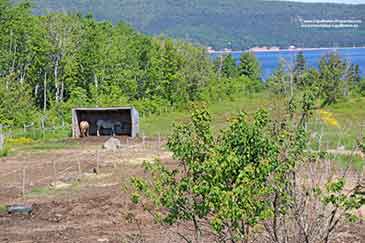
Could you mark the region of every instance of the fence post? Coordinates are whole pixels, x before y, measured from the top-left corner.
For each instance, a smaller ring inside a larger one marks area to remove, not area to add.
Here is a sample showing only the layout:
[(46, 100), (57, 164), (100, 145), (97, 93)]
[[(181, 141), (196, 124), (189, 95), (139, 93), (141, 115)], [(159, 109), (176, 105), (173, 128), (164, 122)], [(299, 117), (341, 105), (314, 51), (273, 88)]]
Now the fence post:
[(142, 134), (142, 139), (143, 149), (145, 149), (145, 136), (143, 132)]
[(99, 156), (99, 150), (96, 150), (96, 161), (97, 171), (96, 171), (98, 175), (100, 173), (99, 168), (99, 158), (100, 154)]
[(158, 134), (158, 155), (160, 155), (161, 147), (161, 136), (159, 132)]
[(80, 178), (82, 174), (81, 165), (80, 159), (78, 159), (78, 168), (79, 176)]
[(42, 134), (42, 138), (45, 139), (45, 119), (42, 117), (40, 121), (41, 121), (41, 126)]
[(56, 187), (57, 176), (56, 163), (57, 162), (53, 161), (53, 175), (54, 187)]
[(25, 194), (25, 186), (26, 172), (26, 167), (24, 167), (22, 173), (22, 195), (24, 198)]
[(0, 124), (0, 151), (3, 150), (4, 146), (4, 141), (3, 130), (3, 126), (4, 125)]

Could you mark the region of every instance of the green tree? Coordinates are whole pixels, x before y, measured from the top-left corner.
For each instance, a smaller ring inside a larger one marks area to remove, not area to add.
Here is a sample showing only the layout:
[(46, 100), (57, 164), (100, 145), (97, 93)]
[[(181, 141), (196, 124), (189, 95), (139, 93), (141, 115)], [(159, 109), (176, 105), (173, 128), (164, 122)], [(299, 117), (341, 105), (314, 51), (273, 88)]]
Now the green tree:
[(227, 78), (236, 78), (238, 75), (238, 70), (236, 62), (232, 54), (229, 54), (225, 56), (223, 60), (222, 71), (222, 75)]
[(361, 79), (357, 85), (355, 89), (357, 93), (364, 97), (365, 95), (365, 79)]
[(240, 60), (239, 71), (239, 75), (244, 75), (248, 77), (253, 80), (261, 80), (261, 68), (259, 63), (254, 53), (250, 52), (245, 52), (241, 55)]
[(346, 77), (346, 72), (348, 71), (348, 67), (346, 63), (341, 60), (340, 56), (336, 53), (332, 53), (325, 56), (320, 60), (319, 70), (320, 76), (321, 94), (324, 100), (322, 106), (330, 105), (336, 102), (341, 98), (347, 95), (346, 91), (349, 85), (349, 81)]
[(65, 101), (68, 89), (70, 87), (74, 86), (78, 72), (78, 60), (77, 62), (79, 48), (78, 44), (80, 41), (81, 26), (78, 15), (72, 15), (56, 14), (58, 13), (48, 15), (45, 20), (48, 35), (48, 39), (51, 45), (51, 50), (48, 52), (50, 61), (49, 66), (52, 74), (54, 93), (54, 98), (56, 103)]
[[(176, 126), (173, 134), (169, 137), (168, 146), (182, 167), (172, 170), (159, 163), (153, 164), (146, 163), (145, 168), (152, 174), (151, 181), (135, 177), (132, 182), (136, 190), (131, 199), (136, 203), (147, 200), (152, 202), (155, 207), (153, 211), (156, 220), (163, 224), (172, 225), (184, 222), (190, 222), (194, 229), (194, 239), (198, 243), (206, 229), (222, 241), (240, 242), (248, 237), (251, 228), (273, 216), (273, 209), (269, 198), (276, 192), (284, 191), (285, 183), (285, 175), (302, 151), (304, 139), (292, 144), (288, 153), (292, 156), (284, 160), (280, 159), (281, 150), (288, 146), (289, 140), (282, 141), (278, 136), (272, 136), (268, 114), (263, 111), (257, 112), (252, 122), (244, 112), (234, 119), (229, 127), (215, 138), (210, 127), (211, 116), (202, 108), (193, 113), (191, 123)], [(297, 134), (293, 134), (297, 140)]]
[[(265, 232), (262, 238), (269, 237), (270, 242), (285, 242), (289, 239), (300, 239), (300, 243), (330, 242), (331, 236), (338, 227), (339, 221), (347, 218), (354, 219), (353, 211), (365, 204), (365, 196), (360, 194), (357, 185), (352, 189), (345, 189), (345, 179), (328, 180), (321, 184), (309, 184), (316, 179), (301, 174), (306, 167), (320, 164), (322, 154), (314, 155), (306, 153), (308, 137), (305, 131), (306, 123), (310, 118), (314, 103), (313, 95), (309, 92), (305, 92), (299, 104), (291, 99), (285, 108), (285, 114), (280, 117), (280, 121), (272, 122), (266, 111), (258, 111), (251, 120), (244, 112), (232, 119), (230, 126), (215, 137), (210, 126), (211, 118), (207, 110), (199, 108), (195, 110), (189, 123), (177, 125), (168, 140), (167, 145), (179, 165), (172, 169), (158, 161), (143, 164), (149, 176), (142, 178), (134, 177), (132, 181), (133, 191), (131, 198), (134, 203), (141, 205), (152, 214), (157, 222), (163, 225), (186, 225), (192, 234), (187, 233), (187, 229), (175, 232), (187, 242), (204, 242), (208, 236), (218, 242), (248, 242), (253, 229), (258, 225), (265, 225)], [(303, 225), (314, 225), (308, 231)], [(297, 120), (295, 114), (299, 114), (301, 119)], [(318, 216), (313, 222), (313, 214)], [(313, 168), (304, 170), (314, 172)], [(289, 227), (296, 224), (300, 227)]]
[(298, 86), (303, 86), (305, 85), (303, 79), (303, 77), (307, 68), (306, 66), (306, 62), (305, 57), (302, 51), (296, 55), (296, 58), (293, 72), (294, 74), (294, 81), (297, 87)]
[(31, 90), (30, 86), (26, 84), (22, 84), (14, 81), (15, 77), (14, 75), (11, 75), (0, 79), (0, 124), (12, 126), (17, 127), (21, 127), (25, 124), (30, 124), (35, 121), (38, 115), (32, 99)]
[(289, 92), (289, 76), (286, 70), (285, 62), (281, 60), (279, 64), (279, 66), (272, 75), (267, 81), (267, 85), (272, 92), (279, 95), (287, 95)]

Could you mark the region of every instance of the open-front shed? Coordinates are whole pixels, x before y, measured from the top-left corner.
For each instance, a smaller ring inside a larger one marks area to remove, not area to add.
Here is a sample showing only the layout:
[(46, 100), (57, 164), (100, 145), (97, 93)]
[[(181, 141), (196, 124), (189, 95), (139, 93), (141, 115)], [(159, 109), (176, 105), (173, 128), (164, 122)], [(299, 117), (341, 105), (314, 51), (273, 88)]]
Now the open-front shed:
[(107, 126), (99, 126), (96, 124), (104, 123), (109, 124), (113, 124), (113, 128), (115, 135), (120, 136), (127, 136), (134, 137), (138, 136), (139, 132), (139, 115), (137, 110), (133, 107), (114, 107), (110, 108), (76, 108), (72, 110), (72, 125), (73, 137), (77, 138), (81, 136), (80, 125), (81, 122), (88, 122), (90, 127), (89, 130), (89, 136), (96, 136), (98, 135), (97, 131), (99, 127), (99, 136), (109, 136), (113, 135), (112, 128)]

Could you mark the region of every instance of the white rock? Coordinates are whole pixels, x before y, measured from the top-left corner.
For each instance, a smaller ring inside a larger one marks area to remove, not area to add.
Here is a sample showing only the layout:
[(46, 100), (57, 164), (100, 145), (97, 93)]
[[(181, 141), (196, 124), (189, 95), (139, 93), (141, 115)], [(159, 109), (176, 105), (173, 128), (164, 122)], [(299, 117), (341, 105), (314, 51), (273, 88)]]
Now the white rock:
[(109, 139), (104, 143), (103, 148), (107, 150), (116, 150), (121, 147), (121, 143), (119, 139), (113, 137)]
[(109, 240), (105, 238), (101, 238), (103, 239), (99, 239), (96, 241), (101, 242), (109, 242)]

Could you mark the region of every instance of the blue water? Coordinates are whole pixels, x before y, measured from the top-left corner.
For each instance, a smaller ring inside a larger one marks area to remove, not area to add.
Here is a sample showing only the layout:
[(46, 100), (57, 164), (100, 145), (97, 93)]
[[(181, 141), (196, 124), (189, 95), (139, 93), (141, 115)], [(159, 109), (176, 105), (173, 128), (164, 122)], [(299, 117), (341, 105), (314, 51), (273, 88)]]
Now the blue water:
[[(304, 50), (303, 53), (306, 59), (307, 67), (313, 67), (318, 68), (321, 57), (327, 54), (335, 51), (344, 59), (354, 64), (358, 64), (360, 68), (361, 77), (365, 77), (365, 48), (338, 48), (339, 49)], [(294, 63), (296, 55), (301, 51), (291, 50), (281, 50), (283, 51), (263, 52), (254, 52), (261, 65), (262, 73), (262, 78), (265, 80), (272, 75), (274, 71), (278, 68), (280, 59), (284, 58), (288, 63)], [(238, 51), (236, 52), (232, 52), (233, 57), (239, 62), (240, 55), (242, 54), (242, 51)], [(221, 54), (213, 53), (211, 57), (215, 58)]]

